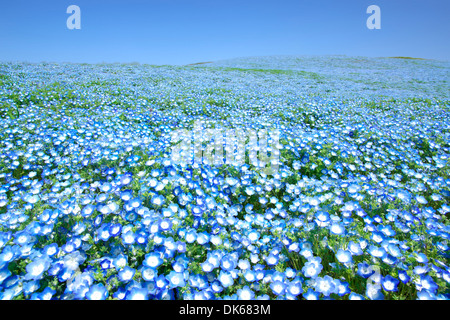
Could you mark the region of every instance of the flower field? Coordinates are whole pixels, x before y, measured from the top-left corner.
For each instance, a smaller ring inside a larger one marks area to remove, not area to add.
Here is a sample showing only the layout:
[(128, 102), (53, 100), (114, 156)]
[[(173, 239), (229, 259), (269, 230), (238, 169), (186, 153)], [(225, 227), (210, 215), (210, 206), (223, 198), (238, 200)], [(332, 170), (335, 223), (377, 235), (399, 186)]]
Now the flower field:
[[(157, 66), (134, 64), (0, 63), (0, 298), (5, 299), (94, 299), (197, 299), (286, 299), (385, 300), (450, 299), (449, 241), (450, 237), (450, 62), (399, 58), (275, 56), (237, 59), (184, 66)], [(279, 170), (270, 175), (247, 159), (243, 165), (178, 164), (171, 159), (172, 132), (182, 129), (193, 130), (195, 121), (205, 121), (209, 126), (234, 130), (279, 130)]]

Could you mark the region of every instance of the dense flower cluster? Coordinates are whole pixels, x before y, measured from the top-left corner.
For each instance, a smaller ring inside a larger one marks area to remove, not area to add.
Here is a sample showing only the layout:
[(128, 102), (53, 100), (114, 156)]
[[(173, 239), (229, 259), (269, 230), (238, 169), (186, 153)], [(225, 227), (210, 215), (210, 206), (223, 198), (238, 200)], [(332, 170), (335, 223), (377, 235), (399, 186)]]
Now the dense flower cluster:
[[(0, 297), (4, 299), (399, 299), (448, 299), (450, 290), (449, 244), (450, 230), (450, 92), (447, 78), (449, 62), (338, 57), (269, 57), (234, 60), (195, 66), (101, 65), (0, 63)], [(171, 132), (182, 129), (192, 130), (196, 120), (208, 120), (209, 126), (245, 130), (280, 130), (280, 170), (270, 175), (248, 161), (239, 165), (178, 164), (171, 160)]]

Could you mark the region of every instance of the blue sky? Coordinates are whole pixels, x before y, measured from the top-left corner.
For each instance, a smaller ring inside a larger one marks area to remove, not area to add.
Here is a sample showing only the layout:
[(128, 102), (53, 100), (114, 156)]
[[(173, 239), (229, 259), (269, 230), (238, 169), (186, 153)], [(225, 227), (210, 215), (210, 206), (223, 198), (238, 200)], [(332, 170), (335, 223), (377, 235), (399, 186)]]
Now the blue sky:
[[(94, 0), (53, 0), (31, 1), (0, 1), (0, 61), (59, 62), (135, 62), (155, 64), (184, 64), (249, 56), (280, 55), (318, 55), (341, 54), (352, 56), (408, 56), (442, 60), (450, 60), (450, 23), (448, 17), (450, 13), (450, 1), (446, 0), (284, 0), (147, 0)], [(370, 30), (366, 27), (367, 7), (374, 4), (381, 8), (381, 30)], [(67, 7), (73, 4), (81, 8), (81, 30), (69, 30), (65, 24), (69, 16), (66, 12)]]

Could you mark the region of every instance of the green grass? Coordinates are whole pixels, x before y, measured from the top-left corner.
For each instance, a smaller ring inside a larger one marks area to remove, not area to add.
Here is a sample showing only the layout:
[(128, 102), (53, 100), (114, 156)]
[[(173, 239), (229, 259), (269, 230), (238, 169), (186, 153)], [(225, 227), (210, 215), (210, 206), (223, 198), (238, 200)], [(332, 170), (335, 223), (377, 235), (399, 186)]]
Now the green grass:
[(419, 58), (412, 57), (402, 56), (395, 56), (393, 57), (389, 57), (387, 58), (396, 59), (403, 59), (418, 60), (425, 60), (427, 59)]

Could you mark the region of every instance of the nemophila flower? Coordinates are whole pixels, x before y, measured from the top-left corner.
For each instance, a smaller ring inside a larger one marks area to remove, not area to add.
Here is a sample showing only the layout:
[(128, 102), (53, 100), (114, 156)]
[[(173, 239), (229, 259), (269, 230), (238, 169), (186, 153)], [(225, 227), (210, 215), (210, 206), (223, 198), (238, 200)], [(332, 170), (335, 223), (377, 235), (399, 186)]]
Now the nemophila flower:
[(197, 238), (196, 240), (198, 244), (203, 245), (204, 245), (209, 242), (210, 238), (209, 234), (205, 233), (207, 232), (202, 232), (197, 234)]
[(126, 232), (121, 234), (121, 238), (123, 243), (126, 245), (130, 245), (134, 243), (135, 243), (136, 236), (134, 232), (130, 230)]
[(311, 248), (302, 248), (302, 250), (300, 252), (301, 255), (307, 259), (311, 258), (313, 255), (313, 250), (312, 252)]
[(414, 267), (413, 272), (418, 275), (421, 275), (426, 274), (429, 270), (430, 269), (426, 266), (420, 266), (422, 265)]
[(319, 298), (320, 293), (314, 291), (313, 289), (309, 288), (306, 293), (303, 294), (303, 297), (307, 300), (318, 300)]
[[(110, 225), (108, 224), (104, 224), (97, 230), (98, 236), (98, 238), (104, 241), (106, 241), (111, 237), (110, 230), (109, 232)], [(64, 248), (61, 249), (65, 250)]]
[(133, 192), (130, 190), (125, 190), (120, 192), (120, 198), (124, 201), (128, 202), (133, 196)]
[(162, 206), (165, 202), (165, 200), (163, 196), (159, 196), (158, 195), (154, 196), (151, 200), (152, 205), (157, 206)]
[(255, 296), (255, 293), (251, 290), (249, 286), (245, 286), (241, 289), (238, 289), (236, 293), (238, 298), (238, 300), (253, 300)]
[(398, 260), (398, 259), (394, 257), (389, 254), (386, 254), (382, 259), (383, 262), (389, 265), (394, 265)]
[(57, 254), (59, 251), (58, 245), (56, 243), (52, 243), (45, 246), (42, 251), (43, 253), (44, 254), (50, 257), (51, 257)]
[(401, 256), (402, 255), (401, 251), (397, 245), (392, 243), (390, 243), (389, 245), (388, 243), (387, 249), (386, 247), (388, 253), (392, 255), (392, 256), (397, 258)]
[(349, 283), (339, 281), (339, 279), (334, 279), (333, 281), (335, 286), (335, 290), (337, 294), (341, 297), (345, 295), (350, 293), (351, 291), (349, 287)]
[(172, 271), (167, 276), (166, 278), (169, 282), (169, 288), (183, 287), (185, 286), (185, 282), (184, 278), (183, 273)]
[(131, 183), (132, 179), (132, 175), (130, 174), (123, 174), (121, 175), (120, 176), (120, 184), (121, 186), (125, 186)]
[(130, 267), (126, 266), (125, 266), (118, 272), (118, 276), (119, 280), (123, 282), (127, 282), (132, 280), (136, 272), (136, 270)]
[(233, 258), (229, 255), (225, 255), (221, 260), (220, 262), (220, 266), (223, 270), (227, 271), (231, 271), (232, 270), (236, 267), (236, 263)]
[(28, 264), (26, 267), (27, 274), (25, 275), (25, 279), (28, 280), (38, 280), (42, 279), (43, 275), (44, 272), (48, 270), (51, 264), (51, 261), (48, 256), (44, 256)]
[(270, 253), (268, 256), (264, 257), (266, 262), (269, 266), (277, 265), (279, 260), (279, 256), (276, 254)]
[(345, 227), (343, 226), (339, 223), (333, 223), (330, 227), (330, 231), (332, 234), (339, 235), (344, 235), (345, 233)]
[(302, 283), (299, 281), (292, 281), (287, 285), (286, 292), (290, 295), (291, 295), (295, 297), (301, 294), (302, 292)]
[(169, 282), (164, 275), (161, 274), (154, 280), (157, 288), (162, 289), (166, 288), (166, 287), (169, 283)]
[(416, 256), (416, 261), (420, 263), (427, 263), (428, 261), (428, 259), (426, 255), (422, 253), (418, 253), (414, 256)]
[[(126, 292), (124, 299), (129, 300), (148, 300), (148, 298), (149, 294), (147, 289), (145, 288), (132, 287), (128, 292)], [(123, 293), (121, 293), (120, 296), (123, 296)]]
[(176, 250), (180, 253), (186, 252), (186, 243), (185, 243), (181, 241), (177, 241), (175, 244), (176, 246)]
[(281, 272), (275, 270), (272, 274), (271, 272), (271, 281), (280, 281), (284, 282), (285, 280), (285, 274)]
[(352, 292), (351, 292), (349, 296), (349, 300), (365, 300), (363, 296), (359, 294)]
[(337, 253), (336, 252), (336, 257), (338, 260), (340, 262), (344, 264), (350, 264), (352, 261), (352, 255), (350, 251), (339, 249)]
[(408, 275), (406, 271), (402, 270), (398, 270), (398, 276), (400, 280), (404, 283), (408, 283), (410, 280), (411, 279)]
[(369, 299), (374, 300), (384, 300), (384, 296), (381, 289), (381, 286), (377, 284), (367, 283), (366, 286), (366, 290), (365, 294)]
[(270, 284), (270, 288), (271, 288), (273, 293), (278, 296), (283, 295), (284, 295), (286, 288), (286, 284), (283, 282), (279, 280), (275, 280)]
[(382, 240), (385, 240), (385, 238), (383, 234), (379, 232), (372, 232), (371, 237), (371, 239), (375, 241), (376, 243), (380, 243), (384, 241)]
[(417, 300), (437, 300), (437, 298), (435, 294), (426, 290), (422, 290), (417, 292)]
[(155, 279), (158, 275), (156, 270), (154, 268), (148, 267), (144, 267), (140, 270), (142, 278), (146, 281), (151, 281)]
[(317, 264), (313, 262), (308, 262), (303, 266), (302, 271), (305, 277), (312, 278), (314, 278), (318, 276), (322, 270), (322, 268), (323, 268), (321, 264)]
[(432, 293), (434, 293), (437, 291), (438, 287), (438, 286), (431, 276), (429, 275), (425, 275), (421, 274), (418, 278), (414, 280), (417, 289), (420, 290), (426, 290)]
[(315, 221), (319, 227), (324, 227), (328, 226), (330, 221), (330, 217), (328, 213), (323, 211), (317, 211), (315, 214), (316, 219), (315, 220)]
[(257, 280), (257, 277), (255, 271), (247, 269), (243, 274), (244, 278), (247, 282), (252, 282)]
[(191, 275), (189, 278), (189, 282), (191, 286), (201, 290), (204, 289), (206, 289), (208, 286), (208, 277), (200, 274), (195, 274), (197, 275)]
[(375, 272), (373, 268), (365, 262), (363, 262), (358, 264), (358, 269), (357, 274), (361, 276), (362, 277), (367, 278), (371, 276)]
[(86, 218), (91, 216), (94, 212), (95, 210), (95, 206), (91, 204), (87, 204), (81, 211), (81, 215)]
[(210, 242), (216, 246), (218, 246), (222, 244), (223, 242), (220, 236), (214, 235), (213, 234), (210, 238)]
[(372, 245), (370, 245), (368, 249), (369, 254), (376, 258), (383, 258), (386, 254), (386, 252), (384, 248), (383, 247), (379, 247)]
[(86, 298), (90, 300), (104, 300), (109, 296), (108, 291), (104, 285), (100, 283), (101, 284), (96, 284), (91, 286), (86, 294)]
[(156, 268), (163, 263), (163, 259), (161, 258), (161, 254), (158, 252), (152, 252), (147, 254), (146, 254), (144, 259), (143, 262), (144, 266), (146, 266), (152, 268)]
[(318, 277), (315, 280), (315, 290), (320, 293), (321, 293), (325, 296), (329, 296), (332, 293), (337, 293), (334, 282), (333, 283), (333, 278), (327, 275), (328, 276), (322, 277), (324, 278)]
[(194, 243), (192, 242), (196, 241), (197, 237), (197, 233), (194, 229), (190, 229), (192, 230), (187, 231), (185, 235), (186, 242), (190, 243)]
[(31, 300), (51, 300), (56, 291), (48, 287), (46, 287), (42, 292), (38, 293), (33, 293), (30, 299)]
[(381, 284), (384, 290), (391, 292), (394, 291), (394, 292), (397, 291), (397, 287), (399, 283), (399, 280), (389, 275), (386, 276), (381, 279)]
[(110, 224), (109, 227), (108, 231), (111, 237), (115, 237), (119, 235), (122, 229), (122, 225), (118, 223), (116, 224)]
[(102, 259), (101, 259), (100, 263), (100, 267), (104, 270), (105, 270), (109, 269), (113, 267), (112, 262), (113, 261), (109, 258), (107, 257)]
[(19, 245), (24, 245), (28, 243), (28, 242), (32, 240), (31, 236), (27, 233), (24, 231), (16, 233), (16, 234), (14, 238), (14, 243), (18, 244)]
[(238, 267), (242, 270), (246, 270), (250, 268), (251, 266), (250, 267), (250, 262), (248, 260), (240, 259), (238, 262)]
[(23, 283), (23, 292), (26, 296), (31, 294), (38, 290), (40, 286), (39, 287), (39, 282), (35, 280), (31, 280), (33, 281), (28, 281)]
[(206, 261), (201, 264), (202, 271), (207, 273), (212, 271), (214, 268), (214, 267), (210, 262)]
[(0, 255), (0, 266), (4, 265), (8, 263), (17, 257), (18, 254), (19, 253), (15, 250), (10, 246), (6, 246)]
[(218, 279), (223, 287), (226, 288), (230, 287), (234, 282), (234, 280), (231, 274), (231, 273), (221, 270), (219, 274)]
[(352, 241), (350, 241), (348, 245), (348, 249), (349, 249), (352, 255), (362, 255), (363, 253), (363, 252), (359, 243), (356, 243)]

